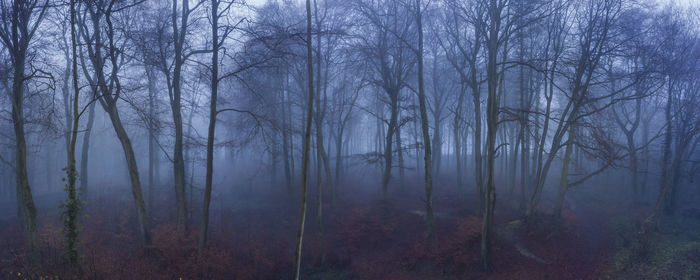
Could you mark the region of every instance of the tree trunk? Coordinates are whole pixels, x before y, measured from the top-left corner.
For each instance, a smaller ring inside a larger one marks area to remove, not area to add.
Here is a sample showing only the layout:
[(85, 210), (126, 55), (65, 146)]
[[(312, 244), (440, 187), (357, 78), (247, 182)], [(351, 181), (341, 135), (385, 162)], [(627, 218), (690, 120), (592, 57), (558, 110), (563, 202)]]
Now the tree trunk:
[(424, 178), (426, 199), (425, 201), (426, 213), (427, 235), (427, 240), (429, 248), (435, 243), (434, 219), (433, 206), (433, 189), (431, 147), (428, 122), (426, 99), (424, 85), (424, 73), (423, 50), (423, 40), (421, 0), (416, 0), (416, 16), (418, 31), (418, 81), (419, 87), (418, 94), (422, 133), (424, 144), (424, 170), (425, 174)]
[(391, 102), (390, 106), (391, 112), (390, 120), (386, 134), (384, 154), (384, 159), (385, 165), (383, 174), (382, 179), (382, 199), (386, 200), (389, 197), (387, 196), (388, 190), (388, 185), (390, 180), (393, 161), (393, 138), (397, 124), (398, 106), (398, 90), (393, 90), (390, 92), (388, 92)]
[(489, 7), (489, 16), (492, 21), (489, 26), (489, 35), (487, 41), (488, 54), (487, 67), (488, 96), (487, 101), (487, 142), (486, 183), (483, 200), (484, 201), (483, 220), (481, 244), (482, 268), (486, 271), (492, 271), (491, 251), (493, 234), (493, 217), (496, 199), (494, 179), (494, 168), (496, 157), (495, 143), (497, 134), (499, 102), (497, 94), (498, 84), (497, 56), (499, 45), (500, 18), (501, 14), (498, 4), (496, 0), (491, 0)]
[[(339, 129), (338, 134), (336, 139), (336, 153), (335, 157), (336, 157), (335, 175), (335, 179), (336, 183), (335, 184), (336, 188), (340, 183), (341, 178), (342, 156), (343, 143), (344, 131), (344, 126), (342, 123)], [(335, 197), (337, 194), (337, 189), (334, 191), (333, 196)]]
[[(72, 267), (77, 267), (78, 263), (77, 239), (79, 230), (77, 220), (81, 205), (76, 192), (76, 184), (77, 178), (75, 154), (78, 135), (79, 117), (78, 112), (79, 94), (79, 90), (77, 66), (77, 46), (75, 24), (76, 19), (75, 0), (70, 0), (70, 13), (72, 56), (72, 81), (74, 93), (72, 100), (72, 121), (70, 133), (68, 151), (68, 166), (66, 170), (68, 180), (68, 184), (66, 189), (68, 194), (67, 200), (63, 203), (62, 216), (64, 223), (64, 228), (63, 232), (65, 237), (66, 254)], [(70, 96), (66, 93), (66, 97)]]
[(183, 50), (187, 25), (187, 19), (189, 12), (188, 1), (182, 1), (182, 23), (179, 30), (177, 26), (177, 0), (173, 0), (173, 8), (172, 17), (173, 31), (175, 35), (174, 53), (175, 57), (172, 82), (173, 94), (171, 101), (171, 106), (175, 131), (175, 142), (173, 148), (174, 187), (176, 196), (177, 216), (177, 228), (178, 232), (183, 233), (187, 231), (187, 209), (185, 195), (185, 169), (183, 147), (183, 123), (181, 109), (182, 109), (181, 100), (181, 74), (184, 63)]
[[(71, 94), (69, 88), (70, 79), (71, 73), (71, 62), (72, 60), (69, 53), (69, 46), (66, 45), (66, 49), (64, 51), (64, 58), (66, 62), (62, 79), (63, 84), (61, 88), (63, 100), (64, 114), (65, 121), (64, 134), (65, 145), (67, 160), (66, 164), (70, 165), (70, 156), (67, 152), (70, 150), (71, 132), (73, 122), (71, 98)], [(48, 176), (48, 169), (47, 174)]]
[(218, 84), (219, 80), (218, 69), (218, 52), (219, 48), (218, 25), (218, 10), (219, 0), (211, 0), (212, 45), (211, 76), (211, 95), (210, 100), (209, 123), (207, 138), (206, 157), (206, 165), (205, 186), (202, 210), (202, 217), (198, 250), (198, 254), (200, 258), (206, 245), (209, 222), (209, 215), (211, 198), (213, 174), (213, 152), (214, 146), (217, 111)]
[[(474, 109), (474, 124), (473, 147), (475, 171), (476, 186), (476, 191), (479, 195), (480, 207), (479, 206), (480, 211), (484, 209), (484, 202), (483, 198), (484, 193), (483, 178), (483, 163), (481, 150), (482, 146), (481, 137), (482, 139), (482, 128), (479, 85), (472, 82), (472, 90)], [(476, 81), (476, 75), (474, 70), (472, 74), (473, 81)]]
[[(569, 186), (568, 179), (569, 169), (576, 135), (575, 134), (575, 125), (570, 124), (569, 132), (565, 153), (562, 165), (562, 170), (557, 198), (553, 212), (553, 216), (557, 218), (561, 217), (561, 213), (563, 206), (565, 195), (567, 190)], [(575, 117), (570, 119), (575, 119)]]
[(156, 158), (156, 143), (155, 111), (155, 104), (157, 91), (156, 86), (156, 80), (154, 71), (150, 67), (146, 66), (146, 74), (148, 81), (148, 121), (147, 125), (148, 133), (148, 201), (147, 205), (149, 212), (153, 211), (155, 195), (154, 192), (154, 173)]
[(453, 126), (454, 148), (456, 163), (457, 188), (461, 195), (464, 192), (463, 187), (462, 159), (461, 130), (463, 105), (465, 93), (465, 86), (463, 80), (460, 84), (461, 88), (459, 94), (457, 106), (454, 117)]
[(441, 131), (440, 127), (441, 127), (440, 121), (441, 117), (439, 112), (434, 115), (434, 125), (433, 138), (431, 142), (432, 148), (434, 148), (435, 153), (432, 153), (432, 157), (433, 163), (432, 162), (433, 170), (433, 175), (439, 178), (440, 169), (441, 165), (441, 159), (442, 140)]
[(136, 205), (137, 215), (140, 227), (140, 230), (144, 244), (149, 245), (151, 242), (151, 236), (148, 221), (148, 217), (146, 212), (145, 203), (143, 198), (137, 163), (134, 151), (130, 140), (126, 131), (123, 126), (115, 104), (109, 105), (103, 103), (103, 107), (108, 114), (113, 125), (116, 134), (122, 147), (126, 161), (132, 187), (132, 194)]
[(282, 86), (280, 93), (281, 93), (282, 109), (282, 143), (283, 155), (285, 178), (286, 187), (288, 192), (291, 193), (292, 191), (292, 175), (291, 175), (293, 171), (290, 164), (291, 158), (291, 149), (289, 141), (290, 136), (289, 133), (291, 129), (289, 123), (291, 118), (287, 116), (287, 112), (286, 105), (292, 102), (286, 98), (287, 88), (286, 78), (287, 74), (285, 72), (284, 77), (280, 76), (280, 79)]
[[(81, 162), (81, 166), (79, 175), (80, 179), (80, 192), (83, 202), (87, 202), (88, 196), (89, 187), (88, 174), (88, 167), (90, 142), (95, 115), (95, 101), (89, 105), (88, 112), (88, 118), (85, 132), (84, 132), (82, 141)], [(95, 89), (93, 89), (93, 95), (96, 95)]]
[(36, 264), (39, 262), (39, 245), (36, 216), (36, 210), (28, 178), (27, 167), (27, 150), (25, 136), (23, 109), (25, 69), (26, 48), (17, 51), (14, 56), (14, 69), (12, 93), (12, 118), (15, 135), (16, 161), (16, 170), (18, 206), (20, 220), (27, 235), (27, 240), (32, 257)]
[[(102, 14), (102, 7), (94, 3), (99, 7), (88, 6), (88, 11), (92, 22), (93, 32), (92, 37), (95, 41), (88, 41), (83, 43), (92, 45), (88, 49), (90, 59), (95, 70), (95, 78), (91, 78), (84, 66), (83, 69), (85, 76), (90, 82), (94, 84), (101, 94), (97, 97), (102, 107), (108, 114), (113, 127), (122, 147), (128, 170), (135, 204), (137, 212), (137, 217), (143, 242), (146, 246), (151, 243), (151, 237), (148, 222), (148, 218), (143, 197), (142, 192), (137, 163), (131, 142), (127, 133), (124, 128), (117, 109), (117, 102), (121, 93), (121, 84), (119, 80), (118, 51), (114, 44), (114, 29), (111, 19), (111, 14)], [(109, 44), (104, 44), (102, 40), (101, 29), (102, 24), (100, 22), (103, 17), (107, 23), (106, 31)], [(110, 59), (111, 72), (109, 77), (110, 81), (115, 87), (108, 86), (107, 78), (105, 72), (105, 57)], [(106, 47), (108, 55), (104, 57), (101, 50)], [(85, 32), (80, 32), (87, 36)]]
[(663, 158), (662, 163), (661, 186), (659, 197), (656, 204), (654, 217), (659, 217), (661, 207), (668, 198), (668, 188), (670, 188), (671, 182), (671, 176), (672, 170), (676, 168), (673, 166), (669, 167), (672, 155), (671, 147), (672, 141), (673, 126), (672, 111), (672, 103), (673, 97), (672, 93), (674, 84), (669, 76), (669, 80), (667, 92), (667, 102), (665, 110), (666, 124), (666, 128), (665, 137), (663, 145)]
[(297, 233), (296, 242), (294, 264), (294, 280), (300, 280), (300, 275), (302, 246), (307, 205), (306, 201), (307, 197), (308, 166), (310, 153), (309, 154), (310, 146), (311, 131), (313, 108), (314, 101), (313, 78), (312, 47), (311, 42), (311, 5), (310, 0), (306, 0), (306, 20), (307, 26), (306, 31), (307, 62), (308, 84), (308, 98), (305, 130), (304, 135), (302, 170), (302, 182), (301, 203), (299, 219), (299, 225)]
[(405, 171), (404, 162), (403, 147), (401, 135), (401, 126), (399, 123), (396, 127), (396, 135), (397, 149), (399, 178), (401, 186), (403, 187), (405, 182), (404, 180), (405, 178)]
[[(325, 264), (325, 245), (323, 225), (323, 190), (324, 186), (321, 173), (322, 163), (327, 175), (329, 172), (327, 158), (324, 157), (325, 153), (322, 131), (323, 127), (323, 118), (321, 104), (321, 83), (322, 79), (327, 79), (327, 75), (321, 75), (321, 63), (322, 59), (321, 54), (321, 34), (316, 34), (316, 84), (314, 105), (315, 107), (315, 117), (314, 117), (316, 132), (315, 136), (316, 146), (316, 157), (317, 167), (316, 172), (317, 202), (317, 214), (316, 218), (317, 226), (317, 232), (319, 240), (321, 260), (321, 264)], [(317, 1), (314, 0), (314, 13), (317, 30), (323, 29), (319, 20)]]
[(633, 202), (636, 204), (640, 202), (641, 198), (640, 194), (641, 194), (639, 185), (638, 162), (637, 154), (633, 136), (633, 132), (629, 134), (626, 134), (628, 150), (629, 150), (630, 164), (630, 172), (632, 176), (632, 180), (631, 185), (632, 183)]

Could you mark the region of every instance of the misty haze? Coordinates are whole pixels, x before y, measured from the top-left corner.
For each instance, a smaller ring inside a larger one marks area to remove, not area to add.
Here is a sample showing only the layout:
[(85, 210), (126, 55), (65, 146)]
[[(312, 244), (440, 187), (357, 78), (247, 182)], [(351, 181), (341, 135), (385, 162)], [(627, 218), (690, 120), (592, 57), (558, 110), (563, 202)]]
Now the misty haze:
[(652, 279), (700, 279), (700, 4), (694, 1), (619, 0), (0, 0), (0, 279)]

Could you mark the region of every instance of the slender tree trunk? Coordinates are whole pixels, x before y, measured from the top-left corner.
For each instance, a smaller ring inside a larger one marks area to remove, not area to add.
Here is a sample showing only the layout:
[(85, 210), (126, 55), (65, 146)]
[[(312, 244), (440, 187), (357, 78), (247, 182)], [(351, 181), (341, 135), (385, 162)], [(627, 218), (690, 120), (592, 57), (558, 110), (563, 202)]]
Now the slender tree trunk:
[(399, 179), (402, 186), (403, 188), (404, 184), (405, 174), (404, 157), (403, 152), (403, 147), (401, 135), (401, 126), (399, 123), (396, 127), (396, 135), (398, 162)]
[[(82, 42), (88, 44), (89, 57), (95, 70), (95, 75), (94, 79), (89, 76), (85, 67), (83, 69), (86, 78), (94, 84), (101, 94), (98, 99), (102, 107), (110, 118), (113, 128), (122, 147), (128, 169), (132, 191), (137, 212), (137, 216), (143, 243), (148, 246), (151, 242), (151, 237), (148, 222), (148, 218), (143, 197), (136, 158), (134, 152), (130, 139), (123, 125), (118, 112), (117, 102), (121, 93), (121, 84), (119, 80), (118, 52), (114, 44), (114, 28), (112, 23), (111, 14), (103, 14), (102, 7), (97, 7), (88, 5), (88, 10), (92, 24), (93, 29), (93, 33), (91, 37), (94, 41)], [(110, 77), (110, 83), (114, 83), (115, 87), (108, 86), (107, 78), (104, 71), (105, 67), (105, 57), (109, 58), (111, 70)], [(100, 26), (104, 26), (100, 22), (103, 16), (106, 22), (107, 44), (102, 41), (101, 29)], [(106, 48), (108, 55), (103, 57), (102, 48)]]
[(16, 161), (16, 170), (18, 206), (20, 219), (26, 233), (29, 247), (33, 259), (37, 264), (40, 260), (39, 251), (39, 245), (36, 216), (36, 210), (28, 178), (27, 167), (27, 150), (25, 136), (23, 109), (25, 69), (26, 48), (20, 48), (14, 56), (14, 69), (12, 93), (12, 118), (15, 135)]
[(72, 53), (72, 81), (74, 94), (72, 100), (72, 120), (69, 146), (67, 151), (69, 164), (66, 170), (68, 181), (67, 189), (68, 197), (63, 204), (64, 234), (65, 238), (66, 252), (71, 266), (76, 267), (78, 263), (77, 239), (79, 230), (77, 221), (81, 203), (79, 202), (76, 190), (76, 184), (78, 175), (76, 169), (76, 163), (75, 154), (78, 135), (79, 117), (78, 112), (79, 94), (79, 90), (77, 66), (77, 46), (75, 24), (76, 19), (75, 0), (70, 0), (70, 14)]
[[(557, 198), (554, 208), (553, 212), (553, 216), (557, 218), (561, 217), (561, 213), (563, 206), (565, 195), (567, 190), (569, 186), (568, 179), (569, 169), (576, 136), (575, 131), (575, 124), (570, 124), (568, 139), (564, 157), (562, 165), (562, 170)], [(575, 117), (569, 119), (575, 120)]]
[(520, 143), (521, 148), (520, 165), (520, 191), (519, 208), (524, 214), (526, 209), (526, 199), (527, 187), (530, 182), (530, 174), (529, 165), (530, 161), (529, 156), (530, 149), (529, 142), (529, 131), (527, 123), (529, 121), (526, 113), (521, 114), (523, 120), (520, 129), (521, 138)]
[(156, 131), (155, 122), (155, 101), (157, 92), (156, 89), (155, 71), (148, 66), (146, 66), (146, 74), (148, 81), (148, 154), (148, 201), (147, 205), (149, 212), (153, 213), (154, 207), (154, 201), (155, 197), (154, 190), (154, 173), (156, 158), (156, 142), (155, 135)]
[[(645, 144), (642, 152), (643, 164), (643, 172), (640, 189), (640, 202), (646, 203), (648, 201), (647, 194), (647, 181), (649, 172), (650, 152), (649, 145)], [(642, 143), (649, 143), (649, 128), (651, 121), (651, 119), (643, 121), (642, 134)]]
[(302, 182), (301, 203), (299, 219), (299, 225), (297, 233), (296, 241), (294, 265), (294, 280), (300, 280), (302, 244), (303, 239), (307, 205), (306, 201), (307, 197), (308, 166), (310, 153), (309, 154), (310, 146), (311, 130), (314, 99), (314, 93), (312, 53), (311, 34), (311, 5), (310, 0), (306, 0), (306, 19), (307, 26), (306, 31), (307, 61), (308, 85), (308, 98), (305, 130), (304, 135), (302, 170)]
[[(547, 136), (549, 130), (551, 107), (553, 98), (554, 86), (554, 78), (556, 70), (557, 61), (555, 53), (555, 58), (549, 71), (549, 87), (545, 86), (545, 92), (546, 106), (544, 116), (544, 123), (542, 128), (542, 132), (539, 139), (539, 143), (535, 143), (536, 149), (537, 150), (535, 163), (534, 190), (531, 195), (530, 201), (527, 205), (526, 212), (526, 216), (528, 217), (534, 214), (539, 203), (541, 196), (542, 189), (544, 185), (544, 180), (554, 157), (556, 153), (551, 153), (543, 164), (543, 157), (544, 155)], [(561, 136), (556, 134), (552, 142), (554, 146), (549, 150), (553, 152), (557, 151)]]
[[(295, 166), (295, 162), (294, 135), (293, 131), (294, 127), (292, 120), (293, 120), (293, 113), (291, 105), (291, 97), (288, 92), (287, 97), (286, 108), (288, 117), (289, 117), (288, 121), (289, 131), (290, 132), (289, 139), (289, 143), (290, 151), (289, 155), (290, 173), (290, 182), (295, 182), (295, 174), (294, 176), (296, 170)], [(285, 82), (288, 88), (289, 84), (289, 79), (288, 81), (289, 76), (288, 72), (285, 72)]]
[(393, 138), (396, 128), (397, 124), (398, 106), (398, 90), (392, 90), (389, 92), (391, 111), (390, 121), (386, 133), (385, 145), (384, 154), (384, 159), (385, 165), (383, 174), (382, 179), (382, 199), (386, 200), (388, 197), (388, 185), (390, 180), (393, 161)]
[[(66, 46), (66, 50), (64, 50), (64, 58), (66, 62), (62, 79), (63, 84), (61, 89), (62, 93), (64, 109), (64, 116), (65, 120), (64, 135), (65, 145), (67, 160), (66, 164), (70, 165), (70, 156), (67, 152), (70, 150), (71, 132), (73, 122), (72, 117), (72, 109), (70, 88), (70, 84), (69, 80), (71, 75), (71, 58), (68, 50), (69, 46)], [(48, 176), (48, 169), (47, 174)]]
[[(89, 105), (88, 112), (88, 117), (85, 131), (83, 135), (82, 143), (81, 160), (81, 166), (79, 175), (80, 179), (80, 194), (83, 202), (87, 202), (89, 189), (88, 172), (89, 154), (90, 142), (95, 115), (95, 101)], [(93, 95), (97, 95), (95, 89), (93, 89)]]
[(673, 131), (672, 106), (673, 97), (672, 93), (674, 84), (670, 77), (668, 77), (669, 83), (667, 91), (667, 102), (665, 110), (666, 124), (666, 128), (665, 137), (663, 145), (663, 152), (660, 194), (656, 204), (655, 211), (652, 217), (658, 218), (660, 215), (661, 209), (665, 201), (668, 200), (668, 190), (671, 185), (671, 175), (672, 171), (676, 167), (670, 165), (672, 154), (671, 148)]
[(144, 201), (135, 154), (131, 142), (125, 129), (124, 128), (119, 115), (116, 104), (113, 103), (109, 105), (102, 103), (105, 110), (108, 114), (113, 125), (113, 127), (122, 147), (126, 161), (132, 187), (132, 193), (136, 206), (137, 212), (137, 216), (143, 241), (145, 245), (149, 245), (151, 242), (151, 236), (148, 222), (148, 218)]
[[(189, 174), (189, 183), (186, 184), (186, 187), (189, 187), (189, 191), (184, 194), (189, 194), (189, 205), (193, 205), (194, 185), (193, 187), (195, 161), (191, 159), (191, 155), (192, 151), (191, 147), (186, 147), (188, 148), (184, 148), (184, 158), (183, 162), (189, 162), (190, 166), (188, 171), (187, 168), (185, 174)], [(188, 138), (192, 138), (192, 131), (193, 127), (192, 123), (195, 112), (197, 109), (197, 105), (193, 102), (191, 105), (191, 109), (188, 116), (187, 129), (187, 133), (185, 134)], [(192, 216), (192, 211), (187, 210), (186, 212), (187, 220), (190, 220)]]
[(630, 162), (630, 172), (632, 176), (632, 183), (631, 181), (632, 186), (633, 200), (635, 204), (639, 203), (641, 200), (640, 196), (641, 192), (640, 192), (638, 168), (638, 161), (636, 149), (633, 136), (633, 132), (626, 135), (627, 140), (627, 144), (629, 152)]
[(425, 201), (426, 213), (427, 235), (427, 241), (430, 249), (435, 241), (433, 202), (433, 192), (432, 165), (431, 145), (430, 140), (428, 121), (426, 99), (424, 85), (424, 73), (423, 50), (423, 40), (421, 0), (416, 0), (416, 16), (418, 32), (418, 81), (419, 87), (418, 94), (422, 133), (424, 144), (424, 170), (425, 174), (424, 178), (426, 199)]
[[(483, 163), (481, 150), (482, 146), (481, 137), (482, 139), (482, 131), (481, 110), (479, 86), (474, 84), (472, 87), (474, 110), (474, 125), (473, 146), (476, 186), (476, 191), (479, 195), (480, 206), (479, 208), (481, 212), (484, 208), (484, 202), (483, 198), (484, 193), (483, 178)], [(473, 77), (474, 81), (476, 80), (474, 72)]]
[(218, 53), (219, 47), (218, 26), (219, 12), (218, 10), (219, 0), (211, 0), (211, 30), (212, 34), (211, 87), (210, 107), (209, 116), (209, 124), (207, 137), (205, 186), (202, 213), (198, 251), (200, 258), (206, 245), (209, 222), (209, 215), (211, 198), (213, 174), (213, 154), (215, 135), (215, 131), (217, 112), (218, 84), (219, 80), (218, 69)]
[[(317, 232), (320, 246), (321, 264), (325, 264), (325, 245), (323, 225), (323, 191), (324, 185), (321, 173), (322, 164), (326, 171), (328, 171), (328, 162), (324, 160), (323, 154), (325, 154), (324, 143), (322, 132), (323, 126), (322, 120), (323, 120), (321, 104), (321, 83), (322, 79), (327, 79), (327, 75), (321, 75), (322, 70), (321, 65), (322, 58), (321, 55), (321, 34), (319, 33), (316, 37), (316, 84), (314, 105), (315, 107), (315, 114), (314, 118), (316, 131), (315, 137), (316, 147), (316, 159), (317, 167), (316, 172), (317, 202), (317, 214), (316, 218), (317, 226)], [(316, 26), (318, 30), (323, 29), (319, 20), (317, 1), (314, 0), (314, 14), (316, 21)]]
[(494, 168), (496, 157), (495, 143), (497, 134), (499, 102), (498, 97), (498, 82), (497, 55), (499, 47), (499, 42), (500, 18), (501, 14), (499, 4), (496, 0), (491, 0), (489, 6), (489, 17), (492, 21), (489, 25), (489, 35), (487, 41), (488, 48), (487, 67), (488, 96), (487, 101), (487, 140), (486, 185), (483, 198), (484, 204), (481, 243), (482, 268), (486, 271), (493, 271), (491, 256), (493, 233), (493, 216), (495, 207), (496, 197), (494, 179)]
[(667, 193), (667, 199), (664, 204), (664, 214), (669, 216), (673, 216), (676, 212), (677, 208), (679, 191), (678, 188), (680, 177), (681, 168), (683, 165), (682, 157), (684, 149), (685, 143), (678, 143), (678, 152), (674, 157), (673, 167), (671, 171), (671, 181), (669, 190)]
[(415, 146), (415, 154), (416, 164), (415, 166), (417, 175), (419, 176), (421, 175), (420, 166), (420, 151), (421, 151), (419, 143), (418, 126), (419, 128), (418, 113), (416, 110), (416, 104), (414, 103), (412, 107), (413, 108), (413, 112), (412, 112), (414, 117), (413, 126), (413, 134)]
[(510, 145), (513, 146), (513, 150), (512, 154), (510, 158), (510, 167), (507, 172), (509, 176), (509, 199), (511, 199), (515, 189), (516, 185), (517, 164), (517, 160), (519, 152), (520, 147), (520, 143), (522, 140), (523, 135), (518, 132), (516, 135), (515, 131), (517, 128), (514, 124), (513, 128), (515, 137), (514, 142)]
[(293, 171), (290, 165), (290, 152), (291, 154), (289, 140), (290, 136), (289, 133), (291, 129), (289, 123), (290, 121), (287, 115), (286, 103), (287, 104), (292, 102), (286, 99), (287, 90), (286, 77), (286, 72), (284, 78), (280, 75), (280, 79), (282, 86), (281, 92), (282, 110), (282, 132), (283, 144), (282, 142), (285, 177), (285, 181), (287, 190), (290, 194), (292, 191), (292, 178), (291, 174)]
[[(343, 141), (344, 133), (344, 125), (341, 124), (340, 129), (339, 127), (338, 134), (336, 140), (336, 155), (335, 178), (336, 184), (335, 182), (336, 188), (340, 183), (341, 178), (342, 158)], [(337, 188), (334, 192), (333, 196), (337, 196)]]
[(433, 162), (432, 164), (433, 168), (433, 175), (439, 178), (440, 169), (441, 165), (441, 159), (442, 140), (441, 131), (440, 127), (441, 127), (440, 121), (441, 117), (439, 113), (435, 113), (434, 116), (434, 123), (433, 138), (431, 142), (432, 148), (434, 148), (434, 153), (431, 154)]
[(457, 106), (454, 117), (453, 126), (454, 147), (454, 151), (456, 163), (457, 187), (458, 191), (462, 194), (464, 193), (463, 186), (462, 154), (461, 137), (461, 130), (463, 105), (465, 93), (465, 86), (463, 80), (460, 84), (461, 88), (459, 94)]
[(175, 131), (175, 142), (173, 148), (174, 187), (176, 196), (177, 216), (177, 228), (178, 232), (183, 233), (187, 231), (187, 210), (185, 194), (185, 168), (183, 146), (183, 123), (181, 109), (182, 109), (181, 98), (181, 77), (182, 67), (184, 63), (183, 53), (183, 49), (188, 21), (189, 8), (188, 1), (182, 0), (182, 24), (178, 30), (177, 24), (177, 0), (173, 0), (172, 23), (175, 36), (174, 53), (175, 57), (172, 82), (173, 94), (171, 101), (171, 106)]

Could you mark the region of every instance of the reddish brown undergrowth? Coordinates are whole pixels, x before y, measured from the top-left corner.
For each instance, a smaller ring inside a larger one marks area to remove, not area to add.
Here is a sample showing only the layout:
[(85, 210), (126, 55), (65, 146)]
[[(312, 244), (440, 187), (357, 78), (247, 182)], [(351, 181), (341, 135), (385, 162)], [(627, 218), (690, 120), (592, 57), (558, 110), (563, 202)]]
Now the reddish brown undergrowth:
[[(302, 267), (303, 279), (595, 279), (606, 261), (605, 244), (588, 238), (603, 228), (588, 226), (598, 220), (594, 217), (581, 217), (570, 211), (565, 212), (563, 221), (555, 222), (549, 217), (535, 217), (514, 230), (518, 242), (548, 263), (541, 263), (522, 255), (513, 240), (497, 236), (493, 248), (495, 272), (487, 274), (480, 270), (481, 221), (476, 214), (477, 201), (450, 193), (451, 186), (441, 186), (435, 197), (436, 242), (429, 247), (425, 240), (424, 208), (420, 183), (408, 186), (388, 201), (367, 201), (368, 194), (342, 194), (336, 205), (324, 205), (324, 241), (319, 239), (315, 199), (312, 195), (307, 220)], [(285, 195), (276, 194), (232, 201), (214, 201), (211, 218), (212, 223), (208, 246), (201, 256), (197, 255), (199, 211), (195, 209), (188, 233), (177, 233), (171, 213), (172, 203), (164, 199), (156, 205), (151, 224), (153, 243), (144, 247), (139, 237), (135, 213), (129, 200), (105, 196), (92, 198), (81, 222), (83, 229), (80, 234), (80, 269), (70, 269), (61, 254), (63, 249), (60, 223), (54, 213), (39, 216), (43, 266), (32, 266), (25, 251), (23, 236), (16, 219), (0, 222), (0, 279), (37, 279), (49, 277), (70, 279), (290, 279), (298, 209)], [(497, 211), (497, 231), (501, 232), (504, 225), (521, 217), (517, 211), (504, 206)], [(50, 213), (49, 209), (42, 209), (41, 213)]]
[[(105, 198), (96, 198), (88, 210), (89, 214), (80, 222), (84, 225), (80, 235), (80, 268), (74, 270), (68, 266), (62, 255), (63, 248), (61, 230), (58, 220), (50, 215), (42, 216), (40, 220), (40, 232), (42, 248), (42, 266), (32, 264), (23, 246), (24, 242), (17, 220), (5, 221), (0, 229), (2, 239), (0, 255), (0, 279), (182, 279), (277, 279), (289, 269), (291, 261), (287, 255), (286, 245), (268, 231), (250, 232), (243, 235), (232, 232), (214, 231), (210, 233), (210, 244), (201, 256), (197, 256), (198, 227), (191, 227), (188, 234), (177, 233), (174, 223), (155, 222), (152, 226), (153, 243), (144, 247), (139, 237), (135, 220), (135, 212), (130, 210), (128, 202), (113, 201)], [(222, 212), (220, 218), (227, 218), (240, 225), (242, 216)]]

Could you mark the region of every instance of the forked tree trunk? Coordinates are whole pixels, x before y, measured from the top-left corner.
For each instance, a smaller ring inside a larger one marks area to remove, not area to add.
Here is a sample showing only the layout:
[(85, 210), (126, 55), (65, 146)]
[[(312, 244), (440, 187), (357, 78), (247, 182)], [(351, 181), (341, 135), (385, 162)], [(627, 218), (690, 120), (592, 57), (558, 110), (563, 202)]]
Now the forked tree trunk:
[[(119, 52), (114, 44), (114, 29), (111, 17), (113, 11), (100, 6), (101, 2), (87, 5), (87, 12), (93, 28), (93, 34), (88, 35), (86, 30), (82, 29), (81, 33), (84, 38), (88, 36), (94, 40), (85, 42), (88, 47), (89, 58), (95, 71), (95, 78), (91, 77), (86, 67), (83, 67), (83, 72), (90, 83), (95, 85), (99, 91), (100, 95), (96, 97), (109, 117), (113, 127), (122, 147), (128, 169), (132, 190), (142, 241), (146, 245), (151, 244), (151, 238), (147, 214), (144, 201), (135, 154), (129, 136), (124, 128), (117, 109), (117, 102), (121, 93), (121, 86), (118, 73), (119, 69), (118, 56)], [(109, 78), (115, 87), (108, 86), (105, 70), (105, 57), (109, 58), (111, 72)], [(109, 44), (103, 43), (101, 23), (102, 18), (106, 21), (106, 37)], [(107, 49), (108, 56), (103, 56), (102, 49)]]

